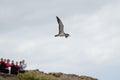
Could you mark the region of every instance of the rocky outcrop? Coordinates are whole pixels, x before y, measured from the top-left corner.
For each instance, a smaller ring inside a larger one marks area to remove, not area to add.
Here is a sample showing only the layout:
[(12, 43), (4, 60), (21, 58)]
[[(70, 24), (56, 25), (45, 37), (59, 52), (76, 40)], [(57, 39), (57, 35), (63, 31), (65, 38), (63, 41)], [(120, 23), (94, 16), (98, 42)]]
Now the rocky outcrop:
[[(36, 75), (49, 77), (50, 78), (54, 80), (98, 80), (98, 79), (87, 76), (81, 76), (74, 74), (67, 74), (59, 72), (60, 73), (44, 73), (43, 71), (39, 71), (38, 69), (36, 70), (29, 70), (25, 72), (27, 73), (36, 74)], [(15, 75), (8, 74), (0, 73), (0, 80), (19, 80), (19, 78)]]
[(0, 80), (19, 80), (19, 78), (15, 75), (8, 74), (0, 73)]
[(40, 75), (46, 76), (52, 78), (56, 80), (98, 80), (98, 79), (87, 76), (81, 76), (74, 74), (67, 74), (59, 72), (60, 73), (44, 73), (43, 71), (39, 71), (38, 69), (36, 70), (30, 70), (26, 72), (34, 73)]

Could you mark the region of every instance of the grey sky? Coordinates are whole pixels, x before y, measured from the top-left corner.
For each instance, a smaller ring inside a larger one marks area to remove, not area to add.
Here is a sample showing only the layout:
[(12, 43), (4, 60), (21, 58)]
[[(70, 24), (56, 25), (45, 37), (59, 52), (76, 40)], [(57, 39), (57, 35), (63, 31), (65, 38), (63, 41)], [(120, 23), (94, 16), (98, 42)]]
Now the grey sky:
[[(120, 14), (120, 1), (118, 0), (63, 0), (0, 0), (0, 53), (1, 57), (5, 58), (9, 58), (18, 61), (22, 59), (25, 59), (28, 65), (27, 69), (39, 69), (45, 72), (55, 72), (74, 73), (80, 75), (86, 75), (90, 76), (95, 77), (101, 80), (111, 80), (120, 79), (118, 74), (120, 74), (120, 69), (119, 71), (120, 63), (120, 49), (119, 51), (120, 45)], [(58, 33), (58, 25), (56, 20), (56, 16), (59, 16), (63, 22), (65, 26), (65, 32), (69, 33), (72, 36), (68, 38), (54, 37), (54, 35)]]

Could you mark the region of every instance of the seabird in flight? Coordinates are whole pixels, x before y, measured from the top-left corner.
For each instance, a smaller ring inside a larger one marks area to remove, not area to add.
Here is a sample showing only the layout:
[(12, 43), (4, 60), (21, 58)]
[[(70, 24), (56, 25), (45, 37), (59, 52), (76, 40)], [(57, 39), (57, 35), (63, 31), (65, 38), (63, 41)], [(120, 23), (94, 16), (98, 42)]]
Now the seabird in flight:
[(59, 17), (56, 16), (59, 27), (59, 33), (56, 35), (54, 36), (57, 37), (57, 36), (64, 37), (65, 35), (65, 39), (66, 38), (71, 35), (69, 35), (69, 34), (64, 32), (64, 26), (62, 22)]

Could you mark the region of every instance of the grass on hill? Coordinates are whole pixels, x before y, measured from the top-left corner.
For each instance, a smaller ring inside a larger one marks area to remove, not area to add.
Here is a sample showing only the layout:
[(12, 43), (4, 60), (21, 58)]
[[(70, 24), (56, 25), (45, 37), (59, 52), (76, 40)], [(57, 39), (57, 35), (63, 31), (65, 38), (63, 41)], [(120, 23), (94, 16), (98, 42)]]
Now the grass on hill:
[(21, 80), (54, 80), (46, 76), (40, 76), (36, 74), (32, 73), (25, 73), (23, 74), (18, 74), (18, 78)]

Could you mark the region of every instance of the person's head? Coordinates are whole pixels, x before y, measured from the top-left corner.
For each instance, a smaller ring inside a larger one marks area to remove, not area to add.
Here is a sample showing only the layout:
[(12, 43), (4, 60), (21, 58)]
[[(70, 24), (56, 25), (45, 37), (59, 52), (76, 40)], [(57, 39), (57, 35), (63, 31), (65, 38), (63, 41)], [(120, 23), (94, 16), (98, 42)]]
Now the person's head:
[(6, 59), (4, 59), (4, 62), (6, 62)]
[(10, 59), (7, 59), (7, 63), (11, 62), (10, 61)]
[(22, 61), (20, 61), (19, 63), (21, 66), (22, 62)]
[(14, 65), (14, 60), (12, 60), (11, 63), (11, 65)]
[(3, 59), (3, 58), (0, 59), (2, 63)]
[(25, 62), (25, 60), (22, 60), (23, 65)]
[(18, 62), (16, 62), (16, 65), (18, 65)]
[(12, 60), (11, 63), (14, 63), (14, 60)]

